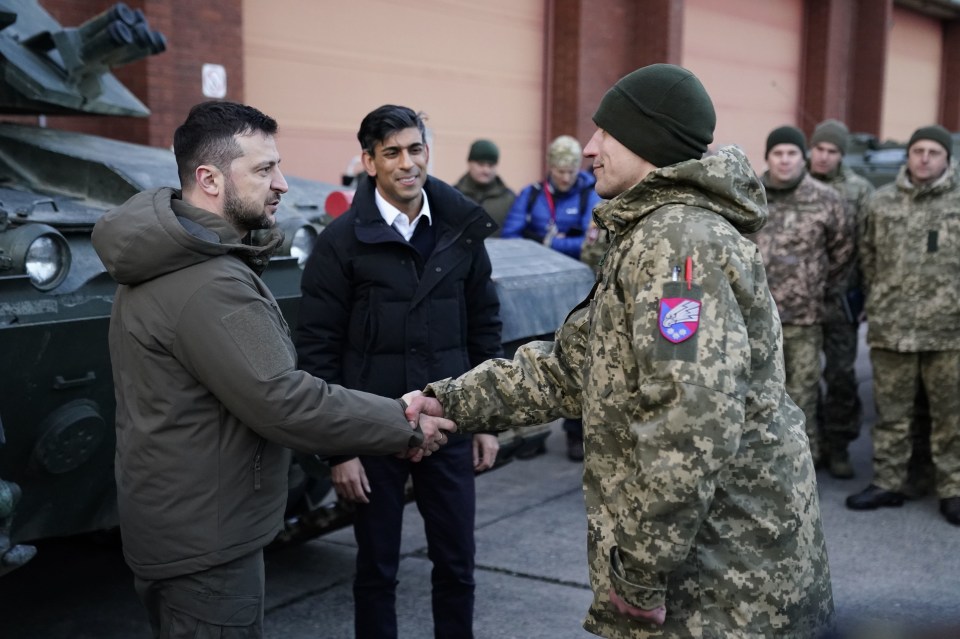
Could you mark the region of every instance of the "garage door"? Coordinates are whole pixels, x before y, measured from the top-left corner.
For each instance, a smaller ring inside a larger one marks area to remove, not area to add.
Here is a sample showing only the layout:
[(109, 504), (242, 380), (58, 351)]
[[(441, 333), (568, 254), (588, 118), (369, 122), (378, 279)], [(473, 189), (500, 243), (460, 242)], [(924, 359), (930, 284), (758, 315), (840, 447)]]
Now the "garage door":
[(682, 63), (699, 77), (714, 100), (718, 119), (714, 146), (736, 144), (745, 149), (755, 169), (765, 170), (764, 154), (765, 138), (771, 130), (783, 124), (796, 124), (801, 62), (802, 0), (727, 0), (721, 3), (710, 0), (685, 0)]
[(430, 133), (432, 174), (453, 182), (464, 172), (468, 147), (476, 137), (491, 137), (501, 148), (500, 173), (515, 190), (536, 177), (541, 167), (544, 65), (544, 2), (540, 0), (407, 0), (398, 3), (392, 0), (244, 0), (245, 100), (278, 119), (281, 129), (278, 140), (286, 172), (325, 181), (338, 181), (350, 158), (360, 152), (355, 133), (364, 114), (385, 103), (401, 104), (427, 113)]
[(937, 19), (927, 17), (899, 7), (894, 7), (892, 29), (890, 33), (883, 102), (882, 138), (906, 141), (916, 128), (936, 122), (938, 113), (942, 47), (941, 24)]

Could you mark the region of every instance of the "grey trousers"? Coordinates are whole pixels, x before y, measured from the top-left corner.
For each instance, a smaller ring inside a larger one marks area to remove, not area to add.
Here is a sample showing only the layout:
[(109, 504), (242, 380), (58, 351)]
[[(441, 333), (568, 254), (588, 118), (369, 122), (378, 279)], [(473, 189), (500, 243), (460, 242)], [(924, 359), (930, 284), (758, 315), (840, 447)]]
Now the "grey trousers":
[(260, 639), (263, 635), (264, 589), (264, 567), (262, 549), (222, 565), (200, 572), (162, 580), (145, 580), (135, 577), (135, 590), (146, 608), (152, 629), (154, 639)]

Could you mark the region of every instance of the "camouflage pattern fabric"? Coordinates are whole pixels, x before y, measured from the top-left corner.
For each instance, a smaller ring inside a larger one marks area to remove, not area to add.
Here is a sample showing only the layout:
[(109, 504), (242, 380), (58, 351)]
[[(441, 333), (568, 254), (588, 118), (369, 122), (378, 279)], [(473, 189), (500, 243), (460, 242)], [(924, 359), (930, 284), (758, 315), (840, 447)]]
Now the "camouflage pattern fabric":
[[(859, 436), (862, 409), (858, 394), (855, 366), (859, 340), (858, 331), (858, 309), (850, 307), (847, 295), (837, 294), (825, 300), (823, 328), (823, 342), (824, 364), (822, 376), (825, 382), (826, 390), (821, 412), (825, 443), (831, 450), (846, 450), (848, 444)], [(859, 236), (860, 229), (859, 225), (860, 213), (867, 199), (874, 191), (873, 185), (841, 163), (835, 171), (827, 175), (813, 177), (830, 186), (843, 197), (848, 228), (855, 230), (854, 235)], [(858, 258), (855, 249), (845, 293), (855, 292), (861, 295), (862, 279)]]
[(871, 347), (878, 418), (874, 431), (874, 484), (897, 490), (905, 479), (911, 450), (909, 428), (913, 417), (917, 375), (922, 376), (928, 399), (931, 425), (930, 444), (937, 477), (937, 492), (944, 498), (960, 495), (960, 399), (958, 373), (960, 366), (960, 299), (955, 292), (960, 275), (960, 179), (954, 162), (938, 180), (919, 186), (912, 183), (905, 165), (894, 183), (881, 187), (867, 201), (862, 215), (863, 233), (859, 245), (867, 299), (868, 343)]
[(804, 413), (806, 434), (808, 438), (812, 457), (817, 460), (823, 447), (817, 431), (817, 401), (821, 367), (820, 355), (822, 347), (822, 336), (821, 327), (816, 325), (808, 326), (783, 325), (783, 347), (785, 367), (785, 388), (790, 397)]
[(592, 268), (595, 272), (599, 272), (601, 261), (610, 245), (607, 231), (598, 226), (595, 219), (591, 219), (590, 224), (585, 234), (584, 240), (581, 249), (580, 260)]
[(911, 425), (913, 421), (918, 375), (923, 379), (928, 396), (931, 422), (930, 443), (933, 461), (936, 468), (936, 485), (939, 498), (960, 497), (960, 417), (960, 351), (904, 353), (873, 347), (871, 357), (874, 373), (874, 392), (877, 405), (878, 419), (874, 427), (874, 484), (888, 490), (901, 491), (907, 479), (912, 447)]
[(904, 165), (895, 182), (881, 187), (868, 199), (864, 209), (864, 227), (859, 249), (867, 299), (866, 306), (868, 325), (867, 341), (871, 347), (904, 352), (960, 350), (960, 297), (956, 293), (960, 275), (960, 180), (954, 163), (937, 181), (921, 186), (912, 185)]
[[(740, 149), (725, 147), (712, 156), (659, 169), (594, 212), (599, 222), (611, 231), (611, 243), (592, 297), (572, 313), (551, 342), (536, 342), (520, 348), (513, 360), (491, 360), (462, 376), (430, 384), (425, 392), (438, 396), (447, 414), (469, 432), (530, 424), (583, 414), (585, 436), (584, 488), (588, 519), (588, 556), (594, 600), (583, 627), (609, 639), (660, 637), (814, 637), (831, 621), (833, 604), (814, 473), (801, 413), (785, 393), (780, 324), (757, 247), (740, 234), (758, 230), (765, 220), (764, 191)], [(630, 604), (647, 609), (666, 605), (666, 620), (662, 628), (618, 614), (607, 596), (611, 587)]]
[(818, 182), (805, 171), (797, 182), (781, 187), (770, 186), (766, 173), (763, 178), (768, 200), (769, 221), (754, 237), (762, 253), (771, 291), (784, 324), (808, 325), (821, 324), (824, 320), (824, 298), (845, 292), (854, 251), (854, 232), (847, 221), (844, 202), (834, 190)]

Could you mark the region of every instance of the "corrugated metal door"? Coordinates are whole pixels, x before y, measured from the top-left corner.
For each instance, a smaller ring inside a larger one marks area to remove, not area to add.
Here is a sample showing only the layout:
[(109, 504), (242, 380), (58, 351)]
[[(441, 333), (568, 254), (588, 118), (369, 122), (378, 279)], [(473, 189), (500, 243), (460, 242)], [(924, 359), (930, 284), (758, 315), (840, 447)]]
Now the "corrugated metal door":
[(277, 118), (282, 130), (278, 138), (285, 171), (306, 177), (336, 182), (351, 157), (360, 153), (356, 133), (363, 115), (385, 103), (400, 104), (426, 112), (431, 136), (432, 174), (453, 182), (465, 171), (468, 147), (476, 137), (491, 137), (501, 148), (500, 174), (516, 190), (538, 173), (541, 159), (545, 3), (541, 0), (411, 0), (400, 2), (389, 0), (243, 0), (246, 101)]
[(701, 79), (714, 101), (718, 119), (714, 146), (735, 144), (745, 149), (755, 169), (761, 171), (765, 168), (764, 155), (765, 139), (771, 130), (783, 124), (796, 125), (801, 67), (802, 0), (727, 0), (723, 2), (708, 0), (685, 0), (682, 63)]
[(916, 128), (936, 122), (940, 100), (940, 82), (942, 47), (942, 28), (939, 20), (932, 18), (895, 6), (893, 12), (893, 25), (890, 33), (883, 101), (882, 138), (906, 141)]

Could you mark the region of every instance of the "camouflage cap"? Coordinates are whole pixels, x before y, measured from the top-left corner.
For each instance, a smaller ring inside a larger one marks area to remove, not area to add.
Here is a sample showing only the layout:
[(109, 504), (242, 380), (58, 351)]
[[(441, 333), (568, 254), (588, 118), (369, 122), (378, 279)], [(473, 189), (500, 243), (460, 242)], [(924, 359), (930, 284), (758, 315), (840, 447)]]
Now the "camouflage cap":
[(580, 168), (582, 160), (582, 147), (576, 139), (567, 135), (561, 135), (552, 141), (549, 146), (547, 152), (547, 163), (549, 167), (566, 168)]

